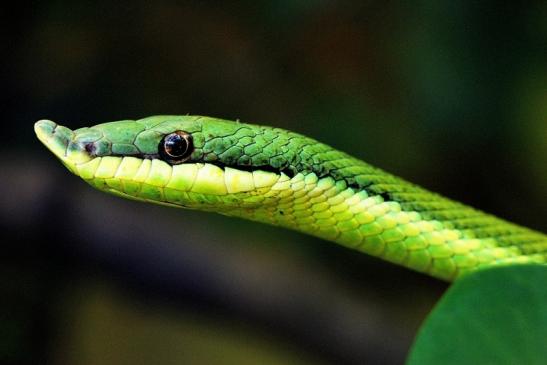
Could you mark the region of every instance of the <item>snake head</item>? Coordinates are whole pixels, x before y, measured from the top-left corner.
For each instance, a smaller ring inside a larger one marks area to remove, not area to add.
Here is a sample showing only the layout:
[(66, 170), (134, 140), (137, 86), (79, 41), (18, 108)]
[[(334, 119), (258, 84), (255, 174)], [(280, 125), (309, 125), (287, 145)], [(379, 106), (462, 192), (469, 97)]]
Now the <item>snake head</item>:
[[(68, 169), (98, 189), (128, 198), (183, 207), (215, 211), (226, 214), (235, 214), (243, 209), (259, 207), (281, 199), (291, 186), (289, 182), (296, 177), (295, 186), (305, 186), (298, 182), (312, 171), (306, 170), (306, 158), (312, 160), (319, 145), (314, 141), (294, 133), (279, 129), (197, 116), (156, 116), (135, 121), (129, 120), (106, 123), (79, 129), (73, 131), (48, 120), (41, 120), (35, 124), (35, 131), (40, 141), (59, 158)], [(306, 148), (314, 150), (306, 154)]]

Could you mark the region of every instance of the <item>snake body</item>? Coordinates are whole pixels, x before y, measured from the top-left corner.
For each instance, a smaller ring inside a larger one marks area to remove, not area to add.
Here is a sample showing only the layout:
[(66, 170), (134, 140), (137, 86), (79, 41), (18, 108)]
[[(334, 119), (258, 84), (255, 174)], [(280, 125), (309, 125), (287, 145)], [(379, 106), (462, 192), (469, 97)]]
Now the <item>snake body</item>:
[[(216, 212), (301, 231), (439, 278), (450, 281), (477, 269), (498, 265), (547, 262), (547, 237), (543, 234), (511, 223), (423, 189), (313, 139), (282, 129), (198, 116), (155, 116), (144, 119), (111, 122), (73, 131), (46, 119), (35, 123), (36, 135), (61, 161), (69, 170), (100, 190), (127, 198), (172, 206)], [(166, 150), (174, 147), (180, 159), (170, 157)]]

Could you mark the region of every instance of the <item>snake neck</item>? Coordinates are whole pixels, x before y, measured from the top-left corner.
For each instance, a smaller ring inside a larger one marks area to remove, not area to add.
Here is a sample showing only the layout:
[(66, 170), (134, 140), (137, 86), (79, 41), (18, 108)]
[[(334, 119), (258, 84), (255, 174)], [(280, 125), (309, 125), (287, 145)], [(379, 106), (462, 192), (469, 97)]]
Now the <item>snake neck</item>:
[(344, 167), (329, 172), (324, 166), (316, 171), (310, 170), (292, 175), (257, 170), (252, 172), (206, 164), (186, 164), (171, 166), (159, 160), (143, 160), (130, 157), (102, 157), (77, 166), (78, 174), (96, 188), (127, 198), (168, 205), (216, 212), (292, 229), (331, 241), (444, 280), (451, 281), (469, 272), (490, 266), (523, 263), (547, 263), (547, 236), (513, 224), (430, 192), (341, 153), (334, 163), (341, 162)]
[[(288, 228), (328, 240), (444, 280), (451, 281), (473, 270), (496, 265), (506, 265), (518, 263), (545, 263), (547, 259), (547, 236), (523, 227), (518, 226), (432, 193), (354, 159), (351, 164), (354, 175), (345, 178), (329, 176), (319, 177), (316, 172), (302, 173), (273, 185), (264, 195), (266, 199), (261, 207), (252, 209), (232, 209), (222, 213)], [(359, 186), (355, 173), (368, 181), (366, 187)]]

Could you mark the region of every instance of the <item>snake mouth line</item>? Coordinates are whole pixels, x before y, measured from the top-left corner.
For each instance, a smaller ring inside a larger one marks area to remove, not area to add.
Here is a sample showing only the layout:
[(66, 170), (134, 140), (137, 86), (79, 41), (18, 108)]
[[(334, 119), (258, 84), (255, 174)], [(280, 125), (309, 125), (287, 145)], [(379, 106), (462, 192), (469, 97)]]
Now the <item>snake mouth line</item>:
[[(226, 164), (221, 161), (190, 160), (189, 160), (182, 164), (199, 163), (205, 163), (217, 166), (218, 167), (223, 170), (230, 168), (248, 172), (261, 171), (273, 173), (280, 175), (282, 173), (286, 175), (290, 178), (293, 178), (299, 171), (292, 167), (278, 168), (274, 167), (270, 165), (261, 165), (257, 166), (247, 165), (230, 164)], [(132, 157), (144, 160), (144, 159), (153, 160), (159, 160), (170, 163), (160, 158), (158, 154), (153, 155), (147, 154), (111, 154), (103, 156), (95, 156), (91, 154), (91, 157), (121, 157), (119, 158), (128, 157)]]
[[(282, 173), (286, 175), (290, 178), (293, 178), (298, 172), (295, 168), (289, 167), (281, 168), (276, 168), (270, 165), (251, 166), (249, 165), (233, 165), (225, 164), (220, 161), (209, 161), (208, 163), (212, 164), (224, 170), (226, 167), (239, 170), (248, 172), (261, 171), (274, 173), (279, 175)], [(196, 161), (199, 162), (206, 163), (203, 161)]]

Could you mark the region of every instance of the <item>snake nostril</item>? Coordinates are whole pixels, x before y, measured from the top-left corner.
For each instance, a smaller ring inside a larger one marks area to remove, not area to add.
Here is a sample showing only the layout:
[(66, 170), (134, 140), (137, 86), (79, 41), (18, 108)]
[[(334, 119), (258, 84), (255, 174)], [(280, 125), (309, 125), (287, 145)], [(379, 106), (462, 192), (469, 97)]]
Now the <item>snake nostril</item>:
[(90, 142), (89, 143), (85, 143), (84, 146), (85, 151), (90, 155), (94, 155), (96, 150), (96, 147), (94, 143)]

